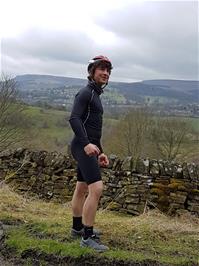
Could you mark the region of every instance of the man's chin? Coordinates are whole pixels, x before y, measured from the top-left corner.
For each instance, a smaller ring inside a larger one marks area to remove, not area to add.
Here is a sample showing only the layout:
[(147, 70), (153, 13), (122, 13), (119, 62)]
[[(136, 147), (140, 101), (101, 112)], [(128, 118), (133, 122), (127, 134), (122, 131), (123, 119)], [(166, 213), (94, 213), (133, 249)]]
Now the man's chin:
[(108, 83), (108, 80), (103, 81), (99, 82), (100, 85), (102, 86)]

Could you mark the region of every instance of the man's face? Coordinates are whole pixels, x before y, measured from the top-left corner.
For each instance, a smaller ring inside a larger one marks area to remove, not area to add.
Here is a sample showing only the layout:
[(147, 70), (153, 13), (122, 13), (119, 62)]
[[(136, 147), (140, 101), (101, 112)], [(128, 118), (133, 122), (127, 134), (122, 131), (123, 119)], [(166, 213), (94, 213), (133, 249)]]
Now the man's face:
[(100, 66), (95, 69), (94, 78), (95, 82), (100, 85), (103, 85), (107, 83), (109, 79), (110, 73), (107, 67), (101, 66)]

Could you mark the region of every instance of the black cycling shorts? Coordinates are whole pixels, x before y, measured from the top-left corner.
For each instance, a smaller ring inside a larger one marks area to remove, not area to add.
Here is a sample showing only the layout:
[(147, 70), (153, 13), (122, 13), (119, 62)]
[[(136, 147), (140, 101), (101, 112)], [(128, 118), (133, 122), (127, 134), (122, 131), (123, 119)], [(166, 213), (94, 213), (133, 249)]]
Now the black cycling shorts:
[(85, 153), (84, 148), (84, 146), (79, 142), (77, 138), (73, 138), (72, 142), (71, 143), (71, 153), (74, 158), (77, 162), (77, 181), (84, 182), (86, 182), (88, 185), (96, 182), (102, 180), (100, 168), (98, 162), (98, 156), (89, 156)]

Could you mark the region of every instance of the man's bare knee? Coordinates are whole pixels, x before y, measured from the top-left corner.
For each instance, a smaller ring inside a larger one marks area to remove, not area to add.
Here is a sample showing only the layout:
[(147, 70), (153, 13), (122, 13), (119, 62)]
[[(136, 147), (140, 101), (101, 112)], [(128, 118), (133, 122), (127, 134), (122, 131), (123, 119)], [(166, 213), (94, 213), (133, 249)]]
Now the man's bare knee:
[(103, 189), (103, 185), (102, 181), (98, 181), (98, 182), (93, 183), (88, 186), (89, 191), (89, 195), (94, 197), (96, 198), (100, 198), (101, 194), (102, 196)]
[(88, 191), (88, 185), (84, 182), (77, 182), (76, 187), (75, 189), (77, 194), (80, 195), (85, 195)]

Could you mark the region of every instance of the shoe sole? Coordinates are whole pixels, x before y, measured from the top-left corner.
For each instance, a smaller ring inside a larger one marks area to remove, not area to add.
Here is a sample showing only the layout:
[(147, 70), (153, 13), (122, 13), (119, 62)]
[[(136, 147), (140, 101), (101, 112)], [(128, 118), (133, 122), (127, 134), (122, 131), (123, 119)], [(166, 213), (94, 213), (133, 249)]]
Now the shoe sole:
[(83, 247), (90, 248), (96, 251), (97, 252), (104, 252), (109, 250), (109, 248), (104, 250), (96, 249), (92, 247), (88, 246), (83, 243), (80, 243), (80, 247)]

